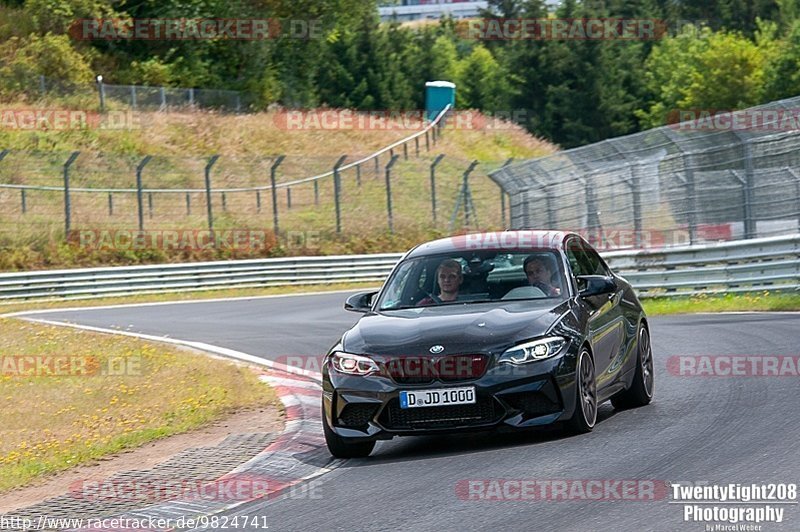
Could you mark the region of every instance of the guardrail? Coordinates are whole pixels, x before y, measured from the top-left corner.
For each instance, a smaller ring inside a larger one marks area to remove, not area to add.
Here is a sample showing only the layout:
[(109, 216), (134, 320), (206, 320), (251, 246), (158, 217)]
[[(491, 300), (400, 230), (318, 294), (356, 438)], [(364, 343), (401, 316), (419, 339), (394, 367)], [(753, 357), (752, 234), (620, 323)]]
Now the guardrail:
[[(160, 265), (25, 272), (0, 274), (0, 301), (5, 303), (33, 299), (84, 299), (170, 292), (297, 285), (362, 282), (378, 283), (383, 281), (402, 254), (389, 254), (283, 258)], [(800, 234), (702, 246), (695, 246), (657, 250), (631, 250), (602, 253), (614, 270), (632, 283), (641, 297), (689, 295), (770, 290), (800, 290)]]

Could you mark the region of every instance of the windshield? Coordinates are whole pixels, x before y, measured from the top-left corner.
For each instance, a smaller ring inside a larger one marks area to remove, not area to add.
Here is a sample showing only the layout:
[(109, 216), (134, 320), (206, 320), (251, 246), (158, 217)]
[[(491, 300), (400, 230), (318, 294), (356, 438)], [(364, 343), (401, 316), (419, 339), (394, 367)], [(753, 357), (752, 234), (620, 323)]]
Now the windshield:
[(566, 298), (567, 293), (563, 265), (556, 252), (547, 250), (521, 253), (495, 252), (467, 252), (416, 258), (407, 260), (398, 265), (384, 289), (378, 308), (382, 311), (418, 307), (508, 301), (517, 300), (554, 299)]

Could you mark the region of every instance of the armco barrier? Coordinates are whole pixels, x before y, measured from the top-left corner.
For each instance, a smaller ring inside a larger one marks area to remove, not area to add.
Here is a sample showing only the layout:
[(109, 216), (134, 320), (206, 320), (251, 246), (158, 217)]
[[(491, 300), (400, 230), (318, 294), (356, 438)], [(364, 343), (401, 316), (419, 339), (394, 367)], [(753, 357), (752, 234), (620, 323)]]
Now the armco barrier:
[[(402, 254), (373, 254), (365, 255), (282, 258), (124, 267), (39, 271), (0, 274), (0, 301), (9, 302), (32, 299), (83, 299), (166, 292), (180, 292), (218, 289), (361, 282), (378, 283), (383, 281)], [(615, 271), (630, 281), (642, 297), (706, 294), (770, 290), (800, 290), (800, 234), (707, 245), (658, 250), (614, 251), (603, 254)]]

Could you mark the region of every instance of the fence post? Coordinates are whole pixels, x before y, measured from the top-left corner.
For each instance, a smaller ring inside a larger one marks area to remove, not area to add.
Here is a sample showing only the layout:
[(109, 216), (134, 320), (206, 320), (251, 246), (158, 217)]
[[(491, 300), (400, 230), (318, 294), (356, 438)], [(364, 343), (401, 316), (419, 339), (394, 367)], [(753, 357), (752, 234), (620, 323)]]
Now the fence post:
[(361, 172), (360, 163), (356, 165), (356, 176), (357, 186), (361, 187)]
[(136, 86), (132, 84), (131, 89), (131, 105), (133, 110), (135, 110), (137, 106)]
[[(584, 182), (584, 189), (587, 213), (587, 227), (590, 239), (593, 235), (600, 236), (600, 230), (601, 226), (596, 205), (593, 191), (588, 178)], [(596, 244), (596, 240), (587, 239), (590, 244)]]
[(340, 202), (341, 186), (340, 181), (339, 168), (347, 158), (347, 155), (342, 155), (335, 164), (333, 169), (334, 185), (335, 212), (336, 214), (336, 230), (337, 234), (341, 233), (341, 209)]
[(44, 75), (40, 75), (39, 78), (39, 86), (41, 95), (43, 96), (46, 94), (46, 90), (45, 77)]
[(430, 167), (430, 175), (431, 197), (432, 218), (434, 226), (437, 221), (436, 196), (436, 192), (435, 177), (436, 168), (443, 158), (444, 158), (445, 154), (440, 154), (435, 158)]
[(289, 209), (289, 211), (292, 207), (291, 188), (289, 187), (286, 188), (287, 194), (287, 209)]
[(419, 140), (419, 136), (415, 137), (415, 156), (418, 157), (419, 157), (420, 151)]
[(257, 213), (260, 213), (261, 211), (261, 197), (260, 190), (256, 190), (256, 201)]
[(227, 207), (226, 194), (223, 190), (223, 192), (221, 192), (221, 198), (222, 208), (223, 212), (227, 212)]
[(430, 147), (429, 132), (427, 129), (425, 132), (425, 143), (426, 151), (430, 151)]
[[(472, 161), (467, 169), (464, 173), (464, 223), (465, 227), (469, 227), (470, 221), (470, 209), (475, 207), (472, 203), (472, 193), (469, 189), (469, 176), (478, 164), (478, 161)], [(477, 215), (476, 220), (477, 222)]]
[(375, 177), (376, 179), (380, 177), (380, 170), (379, 155), (376, 155), (374, 159), (375, 161)]
[(794, 178), (795, 182), (795, 196), (798, 208), (797, 212), (798, 220), (798, 229), (800, 229), (800, 176), (794, 169), (786, 167), (786, 171)]
[(732, 169), (731, 172), (742, 187), (743, 213), (743, 224), (745, 237), (746, 239), (755, 238), (755, 226), (752, 209), (752, 200), (750, 192), (752, 183), (750, 183), (746, 176), (742, 177), (738, 170)]
[(148, 215), (149, 219), (153, 219), (153, 194), (152, 192), (148, 192)]
[(314, 199), (315, 205), (319, 205), (319, 184), (318, 180), (314, 180)]
[(189, 104), (190, 106), (194, 106), (194, 88), (189, 88), (188, 90)]
[(65, 238), (69, 238), (69, 235), (71, 227), (71, 202), (69, 186), (69, 175), (71, 166), (80, 154), (80, 151), (75, 151), (70, 156), (63, 166), (64, 192), (65, 222)]
[(686, 159), (686, 168), (685, 172), (686, 174), (685, 183), (688, 197), (687, 200), (689, 210), (687, 218), (689, 229), (690, 244), (696, 243), (697, 237), (696, 199), (695, 184), (694, 169), (691, 165), (693, 162), (693, 157), (687, 154)]
[(191, 215), (191, 210), (190, 193), (187, 192), (185, 196), (186, 207), (186, 211), (187, 215)]
[(392, 206), (391, 183), (391, 170), (398, 158), (398, 156), (393, 156), (385, 169), (385, 183), (387, 198), (387, 214), (388, 226), (390, 234), (393, 234), (393, 215)]
[(754, 207), (755, 194), (754, 187), (754, 175), (751, 148), (751, 141), (745, 139), (744, 144), (745, 168), (745, 181), (744, 185), (745, 189), (744, 193), (745, 203), (745, 238), (757, 238), (757, 221), (755, 216)]
[(465, 227), (470, 226), (470, 208), (474, 206), (472, 202), (470, 189), (469, 188), (469, 176), (474, 169), (479, 163), (477, 160), (471, 162), (469, 167), (464, 171), (461, 190), (450, 221), (450, 229), (453, 230), (460, 206), (463, 200), (465, 213)]
[(104, 112), (105, 108), (105, 92), (103, 80), (102, 76), (98, 75), (96, 78), (98, 88), (99, 100), (100, 112)]
[(159, 87), (160, 101), (161, 99), (160, 110), (162, 111), (166, 109), (166, 98), (165, 89), (162, 85), (162, 87)]
[(113, 203), (112, 194), (110, 191), (108, 194), (108, 206), (109, 216), (113, 216)]
[(407, 142), (404, 142), (403, 145), (404, 159), (407, 160), (408, 160), (408, 151)]
[(273, 218), (273, 229), (276, 239), (279, 232), (279, 219), (277, 203), (277, 197), (276, 174), (277, 169), (285, 158), (285, 155), (279, 155), (275, 160), (271, 166), (270, 171), (270, 178), (272, 202)]
[(640, 177), (638, 174), (638, 166), (631, 166), (631, 177), (627, 179), (623, 177), (623, 180), (630, 188), (632, 196), (632, 204), (634, 223), (634, 240), (636, 249), (641, 248), (642, 242), (642, 221), (641, 208)]
[(219, 158), (219, 155), (212, 155), (209, 159), (204, 171), (206, 193), (208, 226), (212, 241), (214, 242), (214, 246), (216, 247), (216, 239), (214, 234), (213, 225), (212, 195), (211, 178), (211, 170), (213, 166)]
[(153, 157), (148, 155), (142, 159), (136, 169), (137, 204), (138, 210), (138, 219), (139, 231), (143, 231), (143, 197), (142, 174), (144, 168)]
[[(506, 194), (504, 189), (500, 186), (501, 190), (500, 192), (501, 198), (501, 218), (502, 222), (501, 224), (504, 228), (506, 225)], [(507, 159), (507, 161), (503, 164), (501, 168), (504, 168), (510, 165), (514, 161), (514, 157)], [(510, 227), (510, 221), (509, 224)]]

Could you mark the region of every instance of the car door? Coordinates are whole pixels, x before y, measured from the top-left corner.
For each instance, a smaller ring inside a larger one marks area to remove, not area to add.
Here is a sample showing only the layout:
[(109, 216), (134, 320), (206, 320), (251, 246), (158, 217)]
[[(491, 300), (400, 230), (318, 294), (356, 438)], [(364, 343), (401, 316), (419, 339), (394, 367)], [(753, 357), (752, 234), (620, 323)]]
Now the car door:
[[(619, 304), (622, 296), (622, 289), (618, 286), (614, 293), (585, 297), (578, 297), (578, 304), (582, 305), (588, 317), (588, 335), (594, 356), (599, 399), (605, 398), (602, 390), (615, 382), (620, 375), (621, 365), (620, 355), (624, 343), (625, 331), (625, 321)], [(565, 250), (574, 277), (585, 275), (595, 275), (612, 276), (597, 252), (576, 236), (567, 242)]]

